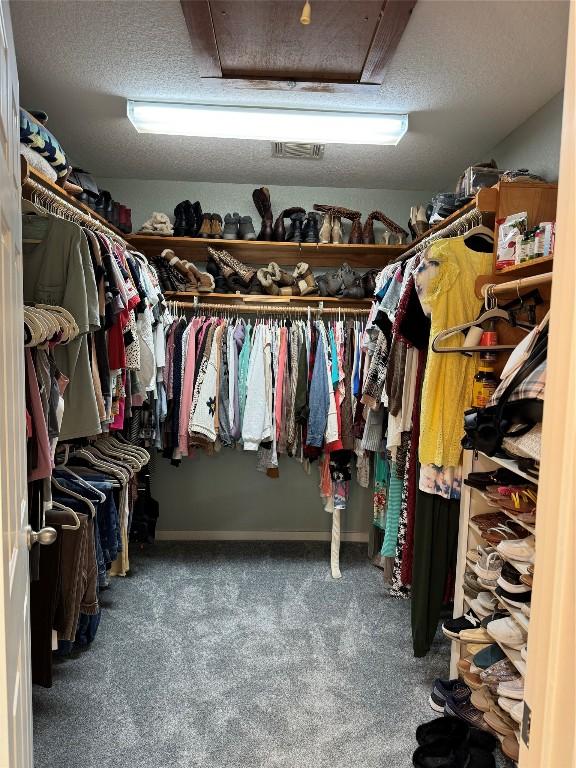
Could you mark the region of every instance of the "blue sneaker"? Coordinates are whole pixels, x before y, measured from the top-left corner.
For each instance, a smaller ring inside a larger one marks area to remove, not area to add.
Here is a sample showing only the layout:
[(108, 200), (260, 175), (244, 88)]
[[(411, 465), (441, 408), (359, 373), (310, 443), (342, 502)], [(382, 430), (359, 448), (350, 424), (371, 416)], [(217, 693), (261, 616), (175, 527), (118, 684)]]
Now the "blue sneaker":
[(438, 678), (434, 682), (429, 699), (429, 703), (434, 712), (443, 713), (447, 698), (451, 697), (458, 702), (467, 700), (471, 694), (471, 689), (459, 679), (449, 680), (445, 680)]

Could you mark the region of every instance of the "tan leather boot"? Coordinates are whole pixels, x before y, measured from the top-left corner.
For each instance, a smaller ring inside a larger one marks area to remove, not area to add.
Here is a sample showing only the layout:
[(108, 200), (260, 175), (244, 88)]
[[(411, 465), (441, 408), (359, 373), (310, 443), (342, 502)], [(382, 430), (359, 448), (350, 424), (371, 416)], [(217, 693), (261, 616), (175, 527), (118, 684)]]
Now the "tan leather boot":
[(319, 234), (319, 243), (331, 243), (332, 223), (332, 217), (330, 213), (325, 213), (323, 222)]
[(332, 219), (332, 228), (331, 237), (332, 243), (339, 244), (343, 242), (343, 237), (341, 224), (341, 220), (339, 216), (334, 216)]
[(197, 237), (208, 238), (212, 238), (212, 214), (208, 213), (204, 213), (202, 218), (202, 222), (200, 228), (198, 232)]

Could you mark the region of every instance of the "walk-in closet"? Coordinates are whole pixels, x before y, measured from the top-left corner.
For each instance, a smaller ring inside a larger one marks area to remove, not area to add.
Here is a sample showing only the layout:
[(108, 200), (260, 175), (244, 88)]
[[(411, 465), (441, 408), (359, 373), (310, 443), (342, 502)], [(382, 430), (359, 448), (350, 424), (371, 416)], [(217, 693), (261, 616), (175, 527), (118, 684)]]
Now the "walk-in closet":
[(576, 768), (575, 615), (576, 275), (571, 232), (575, 217), (576, 7), (567, 0), (0, 0), (0, 539), (0, 768), (411, 768)]

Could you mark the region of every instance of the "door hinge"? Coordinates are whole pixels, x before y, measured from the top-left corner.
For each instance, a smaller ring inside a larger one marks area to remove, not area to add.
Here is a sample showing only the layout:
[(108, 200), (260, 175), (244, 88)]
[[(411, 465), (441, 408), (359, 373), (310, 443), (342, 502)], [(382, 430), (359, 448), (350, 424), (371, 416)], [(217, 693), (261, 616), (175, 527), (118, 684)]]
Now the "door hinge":
[(531, 710), (525, 701), (524, 703), (523, 713), (522, 730), (521, 735), (523, 741), (527, 747), (529, 746), (531, 723)]

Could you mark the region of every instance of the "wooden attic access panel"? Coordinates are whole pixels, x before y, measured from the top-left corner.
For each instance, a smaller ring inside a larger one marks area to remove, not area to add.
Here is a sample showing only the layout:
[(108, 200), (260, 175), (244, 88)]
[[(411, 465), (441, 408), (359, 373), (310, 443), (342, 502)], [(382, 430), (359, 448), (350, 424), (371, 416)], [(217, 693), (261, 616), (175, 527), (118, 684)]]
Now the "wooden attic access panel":
[(289, 82), (310, 83), (333, 83), (366, 85), (382, 83), (385, 67), (390, 60), (407, 25), (416, 0), (311, 0), (312, 22), (308, 27), (299, 23), (304, 0), (180, 0), (194, 51), (199, 61), (202, 76), (220, 79), (248, 87), (251, 82), (258, 88), (264, 80), (272, 85)]

